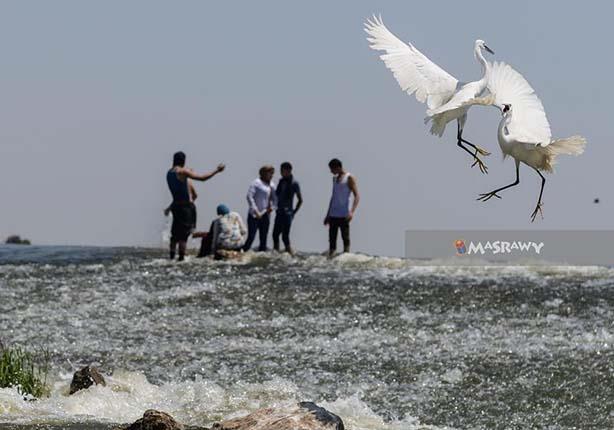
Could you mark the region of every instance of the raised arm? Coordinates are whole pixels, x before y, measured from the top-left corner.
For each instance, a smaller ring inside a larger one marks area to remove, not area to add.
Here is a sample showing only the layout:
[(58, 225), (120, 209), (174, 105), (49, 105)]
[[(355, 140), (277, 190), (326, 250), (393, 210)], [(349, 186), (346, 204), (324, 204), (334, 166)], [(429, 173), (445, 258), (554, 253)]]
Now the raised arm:
[(351, 221), (358, 206), (360, 199), (360, 197), (357, 186), (354, 176), (350, 176), (348, 179), (348, 185), (350, 189), (350, 190), (354, 196), (353, 201), (352, 208), (349, 215), (348, 216), (348, 220)]
[(225, 164), (219, 164), (215, 170), (211, 172), (202, 174), (198, 174), (192, 170), (187, 168), (181, 168), (177, 169), (177, 173), (191, 179), (199, 181), (206, 181), (211, 178), (225, 169)]

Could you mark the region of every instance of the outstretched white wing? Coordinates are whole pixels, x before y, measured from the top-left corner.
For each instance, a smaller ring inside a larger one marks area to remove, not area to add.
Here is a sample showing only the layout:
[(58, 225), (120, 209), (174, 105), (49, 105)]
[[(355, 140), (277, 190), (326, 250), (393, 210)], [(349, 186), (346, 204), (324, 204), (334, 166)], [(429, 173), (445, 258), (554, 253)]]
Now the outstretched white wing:
[(517, 142), (530, 143), (545, 146), (551, 143), (551, 130), (542, 103), (531, 86), (523, 76), (509, 65), (502, 62), (493, 62), (488, 83), (488, 88), (493, 98), (492, 103), (503, 110), (503, 104), (511, 104), (512, 108), (511, 120), (507, 127), (509, 133)]
[(406, 44), (389, 31), (383, 23), (382, 19), (375, 16), (365, 23), (365, 31), (369, 35), (368, 40), (372, 49), (386, 51), (381, 57), (387, 67), (392, 71), (402, 90), (410, 95), (415, 93), (416, 99), (421, 102), (426, 102), (430, 110), (436, 108), (447, 102), (456, 90), (457, 80), (426, 57), (410, 43)]

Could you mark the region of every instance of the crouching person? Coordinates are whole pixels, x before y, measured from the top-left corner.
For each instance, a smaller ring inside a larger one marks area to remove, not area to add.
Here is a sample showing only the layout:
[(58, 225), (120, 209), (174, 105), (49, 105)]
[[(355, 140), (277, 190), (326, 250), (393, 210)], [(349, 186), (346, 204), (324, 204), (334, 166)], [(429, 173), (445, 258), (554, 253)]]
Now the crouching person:
[(240, 215), (235, 212), (230, 212), (229, 208), (223, 204), (217, 206), (217, 213), (218, 217), (212, 222), (208, 233), (202, 239), (199, 257), (205, 257), (210, 255), (217, 259), (237, 258), (240, 254), (247, 237), (247, 229)]

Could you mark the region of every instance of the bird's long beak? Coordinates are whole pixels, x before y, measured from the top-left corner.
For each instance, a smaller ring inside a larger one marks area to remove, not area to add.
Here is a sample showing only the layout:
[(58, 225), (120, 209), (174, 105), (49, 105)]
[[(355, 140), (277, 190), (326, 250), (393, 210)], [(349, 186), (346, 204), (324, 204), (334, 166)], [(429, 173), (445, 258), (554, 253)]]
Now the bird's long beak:
[(489, 46), (484, 45), (485, 50), (491, 54), (493, 55), (496, 53), (488, 47)]

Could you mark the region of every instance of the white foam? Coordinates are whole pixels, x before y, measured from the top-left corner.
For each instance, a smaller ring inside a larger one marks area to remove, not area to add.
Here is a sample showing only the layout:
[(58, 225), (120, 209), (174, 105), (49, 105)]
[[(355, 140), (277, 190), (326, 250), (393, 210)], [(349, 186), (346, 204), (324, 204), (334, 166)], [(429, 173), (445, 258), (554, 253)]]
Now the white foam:
[(325, 402), (318, 403), (323, 407), (332, 411), (343, 419), (346, 429), (352, 430), (429, 430), (449, 429), (449, 427), (439, 427), (420, 424), (417, 418), (413, 417), (407, 417), (401, 420), (386, 421), (372, 410), (357, 394), (347, 398), (341, 398), (331, 402)]
[[(141, 372), (118, 371), (113, 376), (106, 376), (107, 386), (93, 386), (69, 396), (68, 391), (71, 375), (67, 373), (57, 376), (53, 383), (50, 397), (34, 401), (27, 401), (13, 388), (0, 389), (0, 422), (27, 424), (88, 422), (111, 423), (128, 423), (140, 418), (145, 410), (154, 409), (165, 411), (184, 424), (199, 426), (208, 426), (220, 420), (243, 416), (263, 407), (286, 407), (302, 399), (295, 384), (280, 378), (259, 384), (239, 383), (227, 388), (198, 378), (194, 381), (172, 382), (158, 386), (149, 382)], [(336, 400), (332, 402), (321, 401), (317, 403), (344, 419), (348, 430), (394, 430), (432, 427), (417, 426), (417, 419), (410, 417), (400, 421), (387, 422), (370, 409), (358, 396)]]

